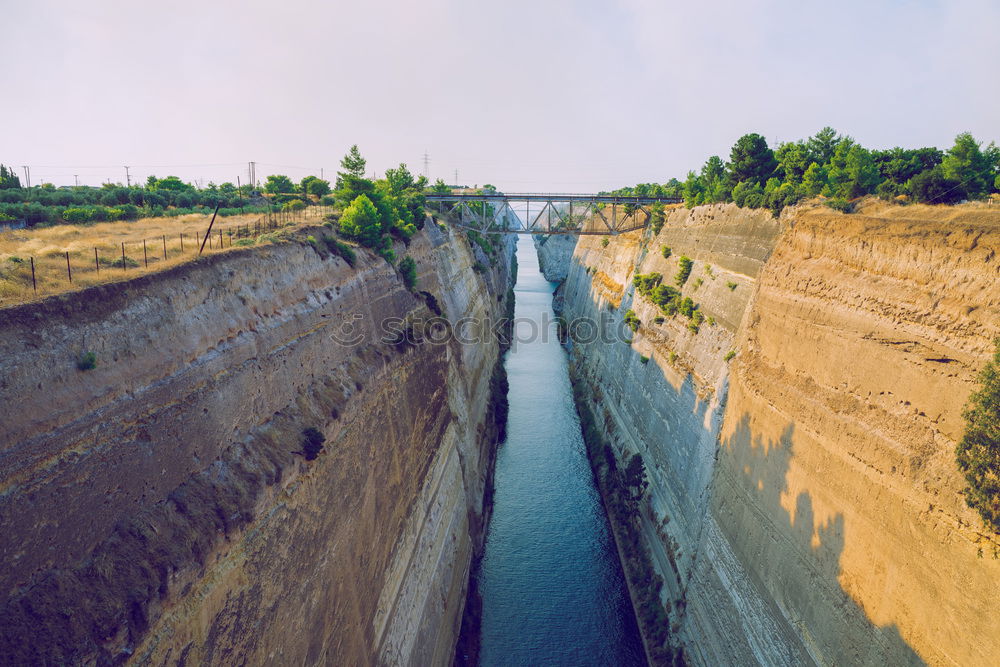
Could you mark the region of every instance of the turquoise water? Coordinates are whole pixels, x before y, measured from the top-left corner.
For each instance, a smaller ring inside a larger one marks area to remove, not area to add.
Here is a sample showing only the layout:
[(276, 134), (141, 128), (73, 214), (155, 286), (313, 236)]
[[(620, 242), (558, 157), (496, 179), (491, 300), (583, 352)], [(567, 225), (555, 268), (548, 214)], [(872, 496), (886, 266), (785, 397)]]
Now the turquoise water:
[(545, 337), (531, 335), (541, 321), (552, 322), (551, 300), (553, 287), (539, 272), (533, 243), (522, 236), (517, 249), (519, 273), (516, 285), (516, 341), (505, 362), (510, 383), (508, 433), (496, 460), (494, 509), (477, 578), (482, 601), (480, 660), (482, 665), (645, 665), (642, 647), (610, 529), (591, 474), (572, 397), (565, 353), (558, 341), (553, 323)]

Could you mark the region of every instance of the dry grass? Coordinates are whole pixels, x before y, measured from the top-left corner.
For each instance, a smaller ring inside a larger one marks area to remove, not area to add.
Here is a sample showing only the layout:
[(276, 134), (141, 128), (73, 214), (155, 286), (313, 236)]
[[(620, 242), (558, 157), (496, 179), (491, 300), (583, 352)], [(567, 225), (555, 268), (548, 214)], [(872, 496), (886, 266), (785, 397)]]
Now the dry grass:
[[(210, 220), (210, 215), (191, 214), (186, 216), (147, 218), (132, 222), (105, 222), (82, 225), (58, 225), (43, 228), (0, 231), (0, 308), (102, 283), (118, 281), (169, 268), (196, 258)], [(220, 217), (216, 219), (205, 253), (223, 252), (240, 244), (240, 228), (245, 235), (248, 226), (252, 243), (268, 241), (265, 216), (257, 213), (240, 216)], [(311, 207), (296, 214), (273, 218), (277, 224), (284, 224), (316, 220), (329, 211), (321, 207)], [(34, 260), (37, 291), (33, 290), (30, 259)], [(125, 247), (126, 267), (122, 267), (122, 243)], [(69, 256), (72, 280), (67, 271), (66, 252)], [(95, 261), (95, 249), (99, 263)]]

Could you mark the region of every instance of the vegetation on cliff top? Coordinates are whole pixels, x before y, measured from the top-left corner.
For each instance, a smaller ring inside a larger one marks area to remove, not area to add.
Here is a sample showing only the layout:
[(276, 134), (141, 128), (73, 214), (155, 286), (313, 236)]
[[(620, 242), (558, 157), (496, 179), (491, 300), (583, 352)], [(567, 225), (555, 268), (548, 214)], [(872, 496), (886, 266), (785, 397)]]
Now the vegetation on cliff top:
[(339, 232), (375, 250), (389, 261), (394, 261), (391, 235), (407, 241), (423, 226), (426, 180), (423, 176), (414, 178), (404, 163), (395, 169), (387, 169), (383, 179), (373, 180), (364, 178), (366, 163), (355, 144), (341, 162), (343, 171), (339, 171), (334, 195), (336, 203), (344, 210), (339, 219)]
[(887, 199), (905, 196), (921, 203), (955, 203), (964, 199), (978, 199), (1000, 188), (1000, 148), (992, 142), (985, 148), (968, 133), (959, 134), (947, 153), (935, 148), (872, 150), (865, 148), (849, 136), (839, 135), (833, 128), (827, 127), (808, 139), (782, 143), (772, 150), (761, 135), (753, 133), (740, 137), (731, 149), (729, 163), (718, 156), (711, 156), (698, 172), (690, 171), (683, 182), (673, 179), (664, 184), (642, 184), (617, 190), (613, 194), (682, 197), (688, 207), (719, 202), (733, 202), (742, 207), (771, 209), (777, 214), (783, 207), (816, 195), (826, 196), (835, 208), (845, 209), (849, 200), (871, 194)]
[(964, 436), (957, 446), (956, 453), (959, 467), (964, 474), (968, 485), (964, 491), (968, 505), (979, 512), (985, 523), (995, 532), (1000, 534), (1000, 338), (997, 338), (993, 358), (985, 365), (979, 377), (982, 387), (971, 395), (965, 410), (966, 428)]

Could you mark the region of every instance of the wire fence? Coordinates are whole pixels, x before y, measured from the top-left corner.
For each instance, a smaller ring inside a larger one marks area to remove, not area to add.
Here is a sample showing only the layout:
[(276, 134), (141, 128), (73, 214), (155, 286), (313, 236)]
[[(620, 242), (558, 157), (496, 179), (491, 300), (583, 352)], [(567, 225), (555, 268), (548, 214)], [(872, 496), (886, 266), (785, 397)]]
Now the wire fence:
[(309, 206), (296, 211), (274, 210), (252, 219), (229, 222), (214, 217), (202, 227), (187, 225), (185, 231), (175, 231), (124, 240), (90, 237), (85, 240), (74, 240), (61, 248), (49, 246), (41, 254), (9, 255), (0, 270), (0, 306), (10, 305), (41, 297), (104, 283), (121, 281), (188, 262), (202, 255), (274, 240), (268, 236), (287, 226), (323, 218), (333, 211), (331, 207)]

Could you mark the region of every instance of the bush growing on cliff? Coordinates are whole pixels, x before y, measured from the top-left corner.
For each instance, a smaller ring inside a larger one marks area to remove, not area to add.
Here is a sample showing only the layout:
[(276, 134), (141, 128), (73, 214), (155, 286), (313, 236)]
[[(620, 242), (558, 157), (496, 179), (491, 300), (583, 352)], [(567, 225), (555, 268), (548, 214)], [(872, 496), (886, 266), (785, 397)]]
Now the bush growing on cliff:
[(661, 254), (664, 259), (668, 259), (671, 256), (672, 252), (671, 248), (667, 246), (662, 246), (661, 249)]
[(989, 528), (1000, 535), (1000, 337), (995, 341), (996, 349), (992, 358), (984, 367), (979, 376), (982, 387), (971, 395), (963, 414), (966, 421), (965, 434), (956, 449), (958, 466), (964, 474), (968, 485), (964, 492), (967, 504), (979, 513)]
[(412, 291), (415, 287), (417, 282), (417, 278), (415, 261), (410, 257), (406, 257), (400, 261), (398, 268), (404, 284), (408, 290)]
[(353, 268), (356, 262), (356, 254), (353, 248), (348, 244), (329, 236), (324, 236), (323, 240), (330, 252), (334, 253), (344, 259), (349, 266)]
[(675, 283), (678, 287), (682, 287), (686, 282), (692, 270), (693, 262), (690, 258), (683, 256), (679, 259), (679, 270), (675, 277)]
[(96, 354), (93, 352), (86, 352), (77, 360), (77, 368), (81, 371), (87, 371), (96, 368), (97, 362)]
[(319, 430), (313, 427), (308, 427), (302, 431), (302, 452), (305, 459), (310, 461), (316, 459), (323, 448), (325, 437)]
[(625, 313), (624, 318), (625, 324), (630, 327), (633, 332), (637, 331), (641, 323), (635, 312), (631, 309), (628, 309)]

